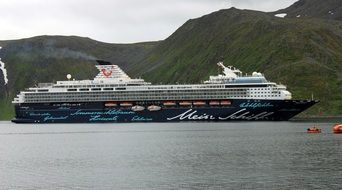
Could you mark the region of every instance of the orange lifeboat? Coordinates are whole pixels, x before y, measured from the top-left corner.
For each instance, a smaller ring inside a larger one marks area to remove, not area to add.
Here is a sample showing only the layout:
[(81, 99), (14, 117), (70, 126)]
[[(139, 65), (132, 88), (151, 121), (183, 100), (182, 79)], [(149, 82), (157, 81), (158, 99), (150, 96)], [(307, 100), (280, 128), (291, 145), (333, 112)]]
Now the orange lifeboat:
[(176, 102), (172, 101), (166, 101), (168, 102), (164, 102), (163, 105), (166, 106), (175, 106), (176, 104)]
[(115, 107), (118, 105), (114, 102), (106, 102), (105, 105), (107, 107)]
[(206, 104), (206, 102), (204, 101), (196, 101), (192, 104), (196, 106), (205, 106)]
[(185, 106), (190, 106), (193, 104), (189, 101), (183, 101), (178, 103), (180, 104), (178, 105)]
[(335, 124), (333, 127), (333, 133), (338, 134), (342, 134), (342, 124)]
[(231, 101), (227, 100), (223, 100), (219, 103), (224, 106), (228, 106), (231, 105)]
[(219, 101), (211, 101), (210, 100), (209, 105), (213, 106), (217, 106), (221, 104), (220, 103)]
[(321, 129), (315, 126), (307, 129), (307, 133), (321, 133)]
[(123, 102), (119, 104), (121, 105), (119, 106), (126, 107), (131, 107), (133, 104), (129, 102)]

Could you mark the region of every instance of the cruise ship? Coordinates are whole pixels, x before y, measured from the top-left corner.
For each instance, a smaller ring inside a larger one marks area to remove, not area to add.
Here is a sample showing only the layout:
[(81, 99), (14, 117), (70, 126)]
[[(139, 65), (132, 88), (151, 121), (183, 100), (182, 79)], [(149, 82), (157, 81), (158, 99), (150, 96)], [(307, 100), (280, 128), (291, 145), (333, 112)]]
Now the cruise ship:
[(118, 66), (106, 61), (98, 60), (96, 67), (100, 73), (92, 80), (74, 80), (69, 73), (66, 81), (58, 81), (54, 83), (42, 83), (34, 87), (21, 91), (13, 101), (16, 116), (12, 121), (16, 123), (68, 123), (143, 122), (183, 122), (188, 121), (197, 122), (201, 121), (212, 122), (239, 121), (285, 121), (290, 119), (318, 102), (314, 100), (293, 100), (292, 95), (285, 86), (266, 80), (263, 74), (255, 72), (250, 75), (243, 75), (241, 71), (233, 67), (227, 67), (221, 62), (217, 63), (223, 72), (217, 76), (210, 76), (209, 80), (199, 84), (154, 85), (141, 79), (132, 79)]

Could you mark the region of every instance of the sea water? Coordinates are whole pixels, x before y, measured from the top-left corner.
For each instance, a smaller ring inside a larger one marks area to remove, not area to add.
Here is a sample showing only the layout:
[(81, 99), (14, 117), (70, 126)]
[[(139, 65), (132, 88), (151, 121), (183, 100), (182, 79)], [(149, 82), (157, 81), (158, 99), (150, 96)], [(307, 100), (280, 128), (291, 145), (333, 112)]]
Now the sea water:
[[(26, 124), (13, 124), (9, 122), (0, 122), (0, 189), (149, 189), (304, 189), (342, 189), (342, 135), (333, 134), (331, 130), (333, 123), (277, 122), (244, 122), (222, 123), (151, 123), (129, 124), (40, 124), (36, 125)], [(322, 128), (322, 134), (307, 134), (305, 130), (315, 124)]]

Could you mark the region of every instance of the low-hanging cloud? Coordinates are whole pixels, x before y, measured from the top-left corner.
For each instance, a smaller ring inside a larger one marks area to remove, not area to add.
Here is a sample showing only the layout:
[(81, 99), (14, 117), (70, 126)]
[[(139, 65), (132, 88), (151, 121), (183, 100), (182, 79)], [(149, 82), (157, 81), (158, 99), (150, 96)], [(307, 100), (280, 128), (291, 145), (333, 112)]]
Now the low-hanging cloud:
[(233, 6), (237, 8), (246, 9), (259, 10), (269, 12), (274, 11), (285, 8), (297, 1), (299, 0), (230, 0), (230, 1), (232, 5)]
[(90, 37), (100, 41), (121, 43), (147, 41), (164, 39), (170, 35), (188, 19), (194, 18), (222, 9), (230, 8), (232, 6), (243, 9), (251, 9), (269, 11), (284, 8), (296, 0), (284, 0), (280, 3), (279, 0), (176, 0), (169, 1), (157, 0), (95, 0), (48, 0), (0, 0), (0, 23), (1, 27), (0, 34), (0, 40), (14, 39), (34, 36), (39, 35), (74, 35)]

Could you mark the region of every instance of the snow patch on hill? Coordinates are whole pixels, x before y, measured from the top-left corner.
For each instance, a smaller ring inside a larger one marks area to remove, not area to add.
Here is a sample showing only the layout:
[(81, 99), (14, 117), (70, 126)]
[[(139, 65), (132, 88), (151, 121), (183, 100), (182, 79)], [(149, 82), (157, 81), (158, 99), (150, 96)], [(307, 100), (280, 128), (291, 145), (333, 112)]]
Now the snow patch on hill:
[(288, 15), (286, 14), (288, 13), (279, 13), (281, 14), (277, 14), (273, 15), (276, 17), (283, 18)]

